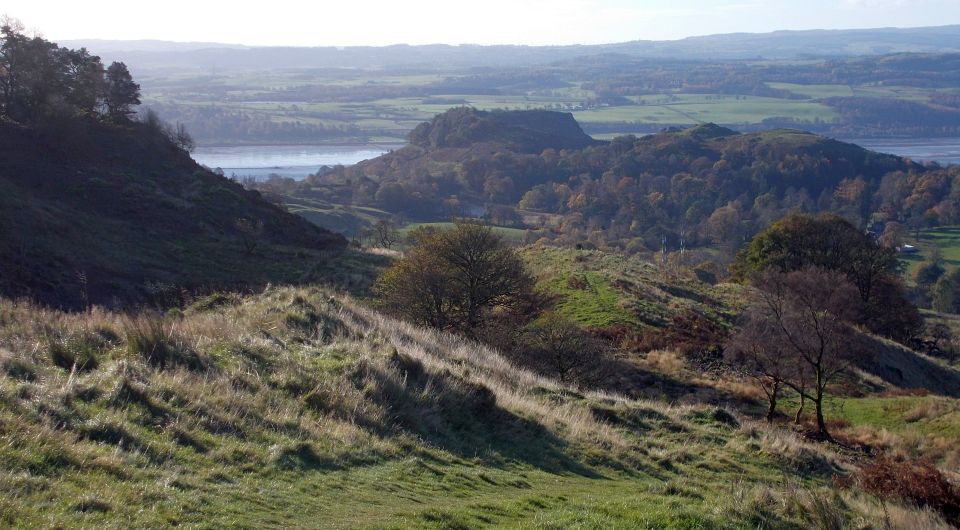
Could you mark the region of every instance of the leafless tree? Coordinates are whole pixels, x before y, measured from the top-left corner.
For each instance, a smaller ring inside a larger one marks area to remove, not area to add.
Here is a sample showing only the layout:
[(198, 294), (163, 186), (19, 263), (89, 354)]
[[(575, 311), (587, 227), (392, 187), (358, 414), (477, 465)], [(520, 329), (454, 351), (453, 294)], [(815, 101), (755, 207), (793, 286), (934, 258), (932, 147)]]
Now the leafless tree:
[(745, 369), (763, 379), (763, 384), (770, 400), (771, 409), (775, 408), (776, 392), (784, 384), (814, 404), (819, 435), (830, 438), (823, 413), (823, 402), (829, 385), (862, 354), (854, 347), (852, 322), (856, 320), (859, 297), (857, 290), (843, 274), (816, 269), (803, 269), (787, 273), (769, 271), (760, 274), (754, 283), (759, 287), (749, 310), (747, 323), (732, 341), (731, 356), (739, 356)]
[(530, 363), (542, 371), (554, 375), (563, 383), (572, 382), (587, 366), (595, 366), (601, 363), (605, 355), (605, 346), (602, 341), (594, 337), (574, 323), (554, 313), (547, 313), (531, 326), (524, 341), (525, 355)]

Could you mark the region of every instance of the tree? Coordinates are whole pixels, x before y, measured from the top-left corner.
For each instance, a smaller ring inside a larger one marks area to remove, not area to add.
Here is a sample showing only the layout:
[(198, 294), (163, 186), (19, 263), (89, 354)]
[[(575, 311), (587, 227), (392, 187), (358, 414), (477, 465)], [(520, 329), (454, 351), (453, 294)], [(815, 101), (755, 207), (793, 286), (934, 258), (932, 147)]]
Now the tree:
[(124, 62), (113, 62), (107, 69), (105, 78), (106, 86), (104, 98), (104, 102), (107, 109), (107, 114), (114, 122), (120, 122), (128, 120), (130, 115), (134, 113), (132, 107), (140, 104), (140, 85), (134, 82)]
[(22, 27), (8, 22), (1, 27), (2, 41), (0, 48), (0, 87), (3, 93), (3, 108), (5, 113), (12, 118), (18, 120), (35, 121), (52, 112), (65, 97), (67, 90), (66, 63), (64, 55), (56, 45), (39, 37), (28, 37), (22, 34)]
[(903, 224), (893, 221), (885, 223), (883, 232), (880, 236), (878, 242), (885, 247), (895, 248), (900, 246), (906, 237), (907, 235), (906, 227)]
[(930, 294), (933, 309), (941, 312), (956, 313), (960, 312), (960, 269), (953, 269), (948, 272), (942, 274), (938, 279), (930, 288)]
[(187, 130), (185, 125), (178, 122), (176, 125), (174, 134), (172, 139), (177, 147), (188, 153), (193, 152), (196, 146), (194, 139)]
[(373, 234), (375, 242), (380, 246), (389, 250), (395, 244), (400, 241), (401, 237), (399, 232), (396, 228), (396, 223), (387, 219), (380, 219), (373, 225)]
[(381, 274), (377, 280), (375, 290), (382, 304), (388, 311), (405, 317), (417, 323), (439, 329), (454, 329), (458, 323), (456, 319), (457, 305), (459, 298), (453, 287), (454, 283), (447, 265), (427, 247), (417, 247), (407, 252), (404, 257)]
[(898, 262), (895, 249), (881, 246), (870, 236), (840, 217), (828, 214), (816, 216), (793, 215), (778, 221), (756, 236), (747, 247), (738, 254), (730, 270), (738, 280), (747, 281), (759, 272), (769, 269), (785, 273), (812, 267), (842, 273), (857, 289), (861, 302), (860, 321), (874, 332), (903, 341), (908, 340), (920, 325), (919, 313), (909, 301), (902, 281), (897, 273)]
[(497, 309), (508, 309), (526, 299), (533, 286), (533, 281), (520, 258), (490, 227), (474, 223), (458, 222), (450, 230), (418, 231), (413, 246), (402, 259), (397, 262), (378, 278), (375, 291), (386, 308), (413, 321), (443, 329), (452, 329), (471, 334), (477, 330), (485, 313)]
[(605, 354), (605, 345), (601, 340), (594, 337), (574, 323), (550, 311), (542, 316), (529, 327), (522, 342), (524, 349), (524, 355), (534, 367), (556, 376), (561, 383), (571, 382), (584, 367), (596, 364)]
[(771, 270), (759, 274), (754, 283), (760, 287), (751, 306), (751, 323), (742, 331), (740, 341), (760, 353), (750, 355), (750, 360), (759, 364), (748, 367), (771, 379), (777, 379), (814, 404), (818, 431), (826, 439), (830, 439), (823, 413), (823, 402), (829, 385), (862, 354), (854, 345), (851, 323), (856, 320), (859, 307), (857, 289), (839, 272), (812, 268), (783, 273)]
[(772, 422), (775, 416), (781, 389), (800, 372), (796, 357), (782, 355), (775, 346), (776, 329), (761, 304), (756, 302), (747, 312), (740, 330), (729, 340), (724, 349), (724, 359), (729, 366), (755, 380), (767, 399), (766, 421)]
[(105, 90), (104, 83), (105, 70), (100, 58), (89, 53), (85, 48), (75, 50), (61, 49), (67, 64), (68, 89), (67, 101), (79, 115), (94, 115), (98, 109), (98, 105)]

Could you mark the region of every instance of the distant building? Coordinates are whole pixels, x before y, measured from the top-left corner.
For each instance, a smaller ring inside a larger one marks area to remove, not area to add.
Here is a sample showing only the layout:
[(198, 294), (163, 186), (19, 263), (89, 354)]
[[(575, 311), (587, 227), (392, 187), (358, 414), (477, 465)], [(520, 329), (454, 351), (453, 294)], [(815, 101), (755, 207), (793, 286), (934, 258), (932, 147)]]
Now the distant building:
[(898, 248), (898, 252), (905, 254), (914, 254), (919, 252), (918, 248), (912, 245), (904, 244)]

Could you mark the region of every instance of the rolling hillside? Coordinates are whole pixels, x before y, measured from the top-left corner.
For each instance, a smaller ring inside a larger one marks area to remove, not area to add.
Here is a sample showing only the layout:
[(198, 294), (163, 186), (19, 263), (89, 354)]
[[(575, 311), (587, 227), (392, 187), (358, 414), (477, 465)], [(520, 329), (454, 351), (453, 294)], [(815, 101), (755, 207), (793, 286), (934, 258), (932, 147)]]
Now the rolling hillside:
[(850, 492), (830, 493), (829, 476), (846, 470), (849, 458), (711, 406), (675, 406), (568, 388), (515, 367), (490, 349), (455, 337), (418, 329), (380, 316), (349, 299), (317, 289), (274, 288), (246, 297), (217, 295), (197, 302), (179, 317), (129, 316), (105, 311), (68, 315), (20, 302), (0, 301), (0, 522), (9, 527), (63, 526), (130, 527), (188, 526), (374, 528), (572, 527), (595, 528), (806, 528), (828, 524), (880, 524), (886, 512), (899, 527), (943, 527), (932, 514), (890, 503), (882, 511), (872, 500)]

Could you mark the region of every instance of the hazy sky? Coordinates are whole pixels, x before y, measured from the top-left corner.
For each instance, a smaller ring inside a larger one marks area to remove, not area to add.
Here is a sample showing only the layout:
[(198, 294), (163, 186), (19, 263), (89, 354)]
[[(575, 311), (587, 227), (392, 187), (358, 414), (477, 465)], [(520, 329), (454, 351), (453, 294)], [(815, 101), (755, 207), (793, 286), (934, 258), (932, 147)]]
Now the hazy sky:
[(156, 39), (180, 41), (203, 41), (260, 45), (380, 45), (400, 43), (553, 44), (604, 43), (643, 39), (674, 39), (694, 35), (737, 32), (762, 32), (783, 29), (931, 26), (960, 23), (960, 0), (470, 0), (291, 0), (245, 1), (171, 0), (140, 2), (125, 0), (1, 0), (0, 12), (19, 18), (29, 28), (39, 29), (50, 40), (86, 38), (117, 39)]

